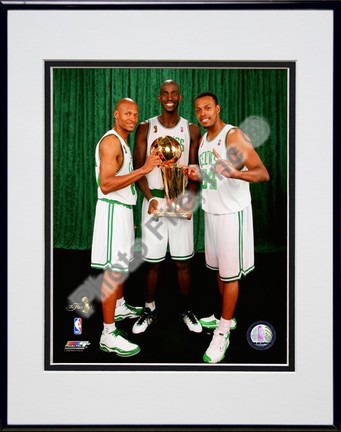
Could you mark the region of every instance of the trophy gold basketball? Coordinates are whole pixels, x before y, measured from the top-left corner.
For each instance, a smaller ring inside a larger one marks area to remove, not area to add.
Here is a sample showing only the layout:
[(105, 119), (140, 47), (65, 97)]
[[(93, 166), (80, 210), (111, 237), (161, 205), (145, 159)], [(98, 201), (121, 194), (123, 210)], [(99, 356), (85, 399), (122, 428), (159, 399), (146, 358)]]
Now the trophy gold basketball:
[(189, 212), (183, 210), (179, 204), (181, 195), (184, 195), (187, 182), (187, 177), (181, 167), (175, 166), (176, 162), (180, 159), (182, 152), (179, 142), (171, 136), (160, 136), (151, 145), (150, 153), (156, 152), (162, 161), (161, 170), (164, 187), (164, 191), (166, 200), (166, 208), (154, 211), (154, 216), (159, 217), (168, 216), (166, 217), (184, 218), (188, 219), (190, 216)]

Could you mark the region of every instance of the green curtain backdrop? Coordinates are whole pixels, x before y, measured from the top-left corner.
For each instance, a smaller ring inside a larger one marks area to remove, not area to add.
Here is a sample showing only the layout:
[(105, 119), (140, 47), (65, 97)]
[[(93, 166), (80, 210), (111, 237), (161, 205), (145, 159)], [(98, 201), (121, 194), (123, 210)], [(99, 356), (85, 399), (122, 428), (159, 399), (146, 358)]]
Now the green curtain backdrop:
[[(259, 146), (257, 142), (257, 130), (245, 130), (257, 144), (256, 149), (269, 171), (271, 178), (269, 183), (251, 185), (254, 219), (256, 252), (284, 250), (287, 242), (287, 182), (288, 74), (286, 69), (241, 68), (237, 69), (227, 68), (115, 68), (76, 67), (72, 68), (53, 68), (52, 83), (53, 106), (52, 117), (52, 140), (53, 244), (54, 248), (79, 249), (91, 249), (91, 243), (97, 191), (96, 187), (94, 153), (96, 144), (105, 132), (113, 126), (113, 110), (116, 102), (123, 97), (132, 97), (139, 104), (139, 122), (160, 113), (160, 104), (157, 98), (161, 83), (167, 79), (173, 79), (179, 83), (183, 99), (180, 105), (180, 115), (197, 124), (192, 100), (201, 92), (210, 91), (216, 94), (222, 108), (221, 116), (224, 121), (238, 126), (247, 125), (250, 118), (260, 118), (269, 125), (270, 136)], [(194, 216), (194, 231), (196, 252), (203, 251), (203, 213), (200, 208)], [(134, 210), (136, 230), (136, 237), (140, 236), (140, 197)], [(129, 137), (129, 144), (132, 150), (134, 146), (134, 132)]]

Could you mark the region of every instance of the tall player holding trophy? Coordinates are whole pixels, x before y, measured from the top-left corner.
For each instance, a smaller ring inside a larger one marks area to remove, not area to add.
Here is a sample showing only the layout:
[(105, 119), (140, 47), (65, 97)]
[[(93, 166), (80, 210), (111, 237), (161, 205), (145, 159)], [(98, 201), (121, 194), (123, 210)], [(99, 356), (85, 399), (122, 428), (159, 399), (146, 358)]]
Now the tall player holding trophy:
[[(193, 233), (193, 220), (191, 216), (180, 211), (178, 216), (175, 212), (179, 209), (169, 207), (169, 199), (165, 198), (165, 185), (163, 176), (171, 175), (166, 185), (166, 189), (172, 189), (172, 182), (177, 176), (171, 166), (162, 171), (158, 166), (136, 183), (144, 196), (141, 221), (142, 229), (143, 258), (148, 264), (146, 286), (146, 301), (142, 315), (135, 323), (132, 330), (135, 334), (144, 332), (156, 318), (156, 310), (155, 297), (159, 274), (160, 263), (165, 260), (168, 246), (170, 254), (176, 265), (178, 283), (182, 296), (182, 301), (180, 317), (190, 330), (198, 333), (202, 331), (201, 325), (192, 310), (189, 297), (190, 291), (190, 278), (189, 259), (194, 256)], [(158, 148), (165, 141), (160, 137), (165, 137), (170, 143), (174, 138), (181, 146), (181, 155), (175, 162), (178, 167), (198, 164), (198, 146), (200, 138), (200, 130), (198, 126), (190, 123), (179, 115), (178, 108), (182, 97), (177, 83), (171, 80), (166, 80), (161, 86), (158, 98), (162, 107), (161, 115), (148, 119), (139, 125), (136, 132), (136, 140), (134, 152), (134, 165), (136, 169), (142, 166), (150, 153), (156, 151), (162, 155)], [(195, 193), (197, 186), (195, 182), (189, 181), (187, 188), (190, 192)], [(155, 219), (155, 215), (164, 216)], [(165, 159), (164, 167), (168, 165)], [(174, 164), (173, 160), (170, 165)]]

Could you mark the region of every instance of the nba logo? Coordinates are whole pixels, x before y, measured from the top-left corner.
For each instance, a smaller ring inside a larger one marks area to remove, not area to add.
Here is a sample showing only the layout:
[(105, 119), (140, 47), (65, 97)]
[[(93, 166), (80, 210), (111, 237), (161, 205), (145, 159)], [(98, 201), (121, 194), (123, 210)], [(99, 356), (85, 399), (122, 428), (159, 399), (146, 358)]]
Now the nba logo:
[(79, 318), (74, 318), (74, 334), (77, 335), (81, 335), (82, 333), (82, 318), (81, 318), (77, 317)]

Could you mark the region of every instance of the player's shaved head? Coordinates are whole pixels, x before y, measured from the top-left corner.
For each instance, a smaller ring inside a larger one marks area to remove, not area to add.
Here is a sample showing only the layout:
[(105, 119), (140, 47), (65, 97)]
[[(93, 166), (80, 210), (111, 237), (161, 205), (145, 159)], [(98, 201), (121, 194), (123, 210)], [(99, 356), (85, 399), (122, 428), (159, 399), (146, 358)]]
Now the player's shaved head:
[(160, 89), (160, 95), (164, 87), (165, 86), (170, 84), (176, 87), (178, 92), (180, 93), (180, 89), (178, 84), (173, 80), (171, 79), (169, 79), (165, 81), (161, 84)]
[(133, 104), (137, 106), (137, 104), (133, 99), (129, 98), (123, 98), (121, 99), (117, 102), (117, 103), (115, 107), (115, 111), (120, 109), (120, 107), (126, 104)]

